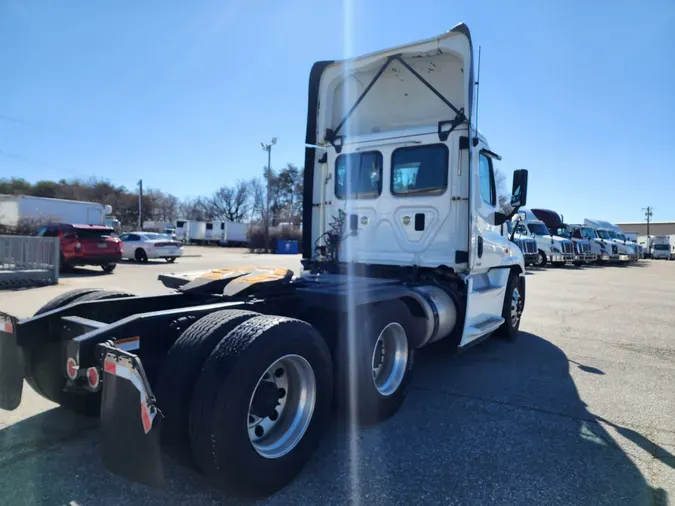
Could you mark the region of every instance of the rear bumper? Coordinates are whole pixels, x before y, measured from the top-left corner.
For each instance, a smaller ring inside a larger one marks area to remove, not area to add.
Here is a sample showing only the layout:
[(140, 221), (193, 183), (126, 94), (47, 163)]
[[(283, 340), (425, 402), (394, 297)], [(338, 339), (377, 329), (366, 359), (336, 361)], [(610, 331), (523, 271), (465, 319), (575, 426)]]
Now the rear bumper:
[(148, 258), (177, 258), (182, 256), (184, 252), (184, 248), (180, 248), (176, 250), (162, 249), (156, 249), (148, 253)]
[(122, 258), (121, 253), (116, 255), (106, 255), (87, 257), (75, 257), (65, 258), (65, 263), (72, 266), (91, 265), (105, 265), (113, 263), (119, 263)]

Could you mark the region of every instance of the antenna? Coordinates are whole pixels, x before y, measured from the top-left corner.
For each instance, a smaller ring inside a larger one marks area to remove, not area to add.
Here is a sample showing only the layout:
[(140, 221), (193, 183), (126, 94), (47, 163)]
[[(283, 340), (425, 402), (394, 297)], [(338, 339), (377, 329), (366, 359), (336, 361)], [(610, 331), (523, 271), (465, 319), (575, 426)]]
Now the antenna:
[(481, 56), (481, 46), (479, 46), (478, 59), (477, 78), (475, 82), (476, 90), (476, 104), (475, 106), (476, 110), (475, 117), (476, 115), (475, 125), (476, 135), (478, 135), (478, 111), (479, 89), (480, 76)]

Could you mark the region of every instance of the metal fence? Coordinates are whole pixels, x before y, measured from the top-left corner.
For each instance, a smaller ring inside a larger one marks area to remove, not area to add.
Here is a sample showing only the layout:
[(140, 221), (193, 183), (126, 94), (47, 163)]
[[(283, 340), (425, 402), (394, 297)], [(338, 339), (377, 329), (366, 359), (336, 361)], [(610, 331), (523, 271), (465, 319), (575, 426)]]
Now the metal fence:
[(35, 285), (54, 284), (58, 283), (59, 275), (60, 244), (58, 237), (36, 237), (0, 235), (0, 288)]

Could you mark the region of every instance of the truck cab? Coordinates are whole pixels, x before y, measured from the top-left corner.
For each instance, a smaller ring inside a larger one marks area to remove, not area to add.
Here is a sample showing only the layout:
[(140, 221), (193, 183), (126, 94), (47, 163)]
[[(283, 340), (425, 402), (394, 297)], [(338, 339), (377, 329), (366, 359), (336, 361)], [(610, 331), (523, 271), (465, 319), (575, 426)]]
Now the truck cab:
[(595, 219), (585, 219), (584, 224), (595, 229), (599, 237), (608, 244), (616, 245), (619, 256), (619, 261), (623, 263), (632, 262), (636, 261), (638, 257), (637, 247), (627, 243), (625, 237), (621, 238), (618, 234), (623, 232), (620, 228), (607, 221)]
[(519, 217), (513, 219), (516, 227), (516, 233), (523, 237), (533, 238), (536, 241), (538, 250), (538, 259), (535, 265), (542, 267), (549, 263), (555, 266), (562, 266), (567, 262), (574, 262), (574, 246), (572, 240), (557, 236), (553, 236), (545, 223), (537, 218), (531, 210), (527, 209), (520, 209), (518, 212)]
[(659, 235), (653, 237), (652, 244), (652, 258), (656, 259), (675, 260), (675, 241), (673, 235)]
[(536, 240), (523, 235), (516, 232), (516, 228), (512, 221), (508, 220), (504, 225), (504, 235), (510, 239), (510, 241), (518, 246), (523, 254), (526, 267), (534, 265), (539, 261), (539, 255)]
[(618, 248), (612, 248), (612, 246), (605, 243), (597, 234), (596, 229), (579, 224), (568, 224), (567, 227), (574, 239), (584, 239), (588, 241), (590, 245), (590, 250), (596, 258), (595, 263), (602, 264), (612, 261), (618, 261), (619, 257), (618, 252)]
[(538, 218), (544, 222), (554, 237), (564, 238), (570, 240), (574, 243), (574, 258), (573, 263), (578, 266), (593, 263), (597, 261), (598, 255), (592, 251), (591, 241), (583, 237), (574, 235), (568, 225), (563, 222), (563, 217), (554, 211), (545, 209), (532, 209), (533, 214)]

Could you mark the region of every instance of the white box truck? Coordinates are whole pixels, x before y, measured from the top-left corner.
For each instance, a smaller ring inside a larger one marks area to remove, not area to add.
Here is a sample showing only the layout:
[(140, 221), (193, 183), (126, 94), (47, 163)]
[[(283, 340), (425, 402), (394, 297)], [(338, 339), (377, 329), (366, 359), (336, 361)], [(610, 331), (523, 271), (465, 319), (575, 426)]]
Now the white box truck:
[(670, 235), (658, 235), (653, 237), (652, 244), (652, 258), (656, 259), (675, 260), (675, 233)]
[(112, 212), (112, 207), (99, 203), (17, 195), (0, 195), (0, 225), (15, 228), (20, 226), (22, 222), (53, 223), (81, 224), (92, 225), (105, 225), (106, 216)]

